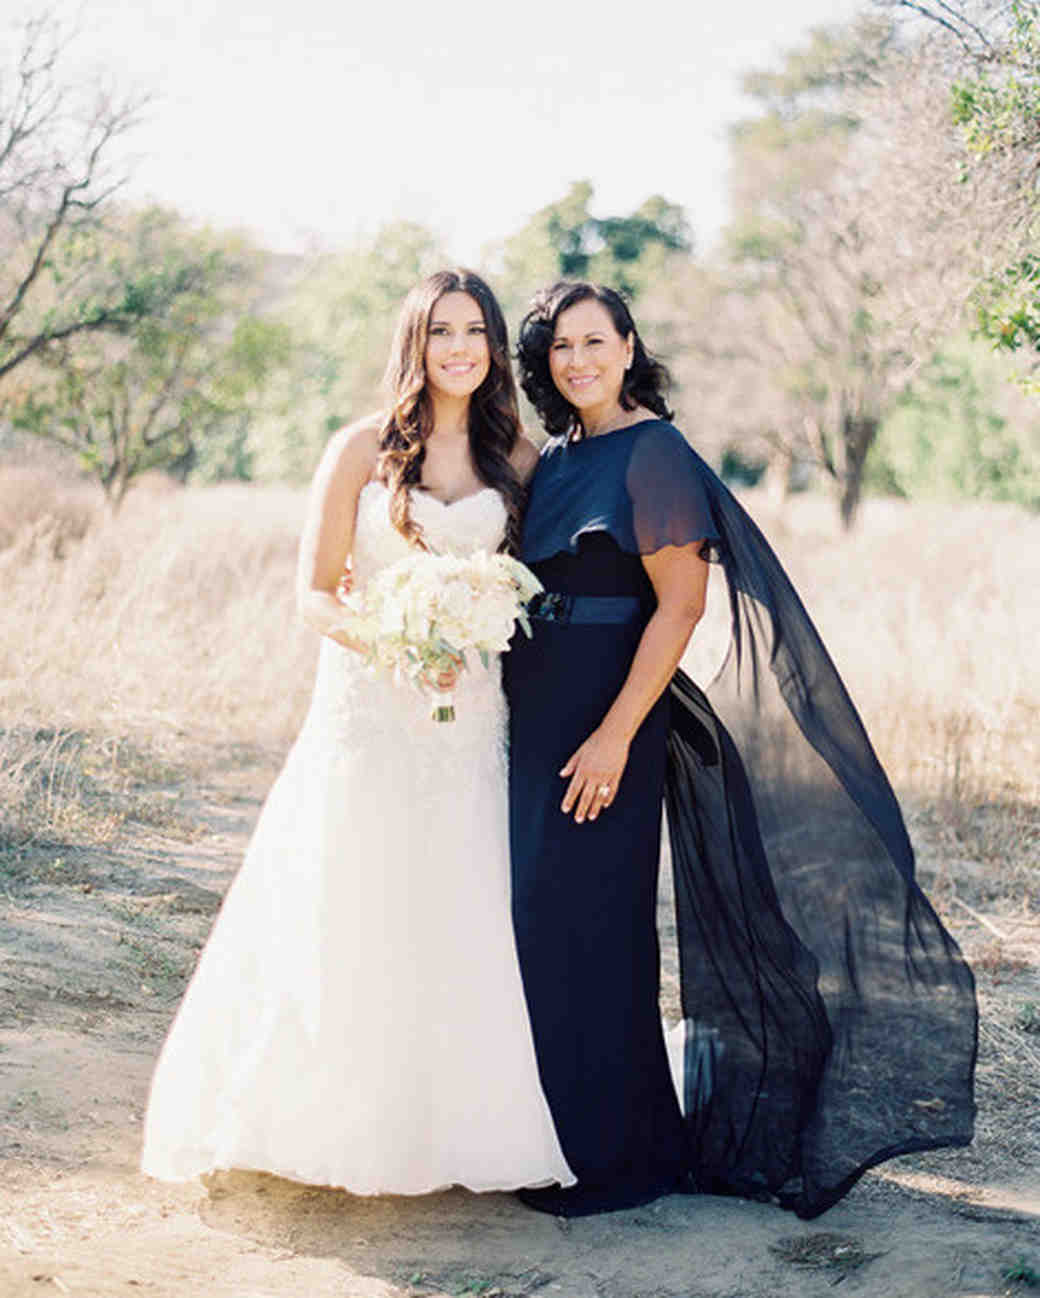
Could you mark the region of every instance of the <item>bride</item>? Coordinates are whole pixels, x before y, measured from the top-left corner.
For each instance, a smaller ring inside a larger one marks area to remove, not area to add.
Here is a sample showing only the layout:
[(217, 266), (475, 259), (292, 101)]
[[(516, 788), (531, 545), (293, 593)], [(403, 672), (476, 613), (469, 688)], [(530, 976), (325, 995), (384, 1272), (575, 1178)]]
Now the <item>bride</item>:
[(300, 551), (299, 602), (304, 619), (323, 636), (313, 700), (299, 736), (271, 793), (164, 1046), (154, 1075), (145, 1124), (142, 1170), (161, 1179), (184, 1180), (214, 1169), (248, 1168), (361, 1193), (422, 1193), (453, 1184), (486, 1191), (575, 1180), (562, 1155), (538, 1078), (510, 920), (504, 704), (497, 660), (428, 682), (456, 693), (456, 722), (436, 725), (419, 693), (372, 674), (347, 636), (334, 628), (341, 611), (335, 592), (347, 566), (355, 587), (418, 547), (463, 554), (517, 544), (524, 482), (538, 457), (520, 430), (504, 319), (490, 288), (470, 271), (436, 273), (415, 287), (404, 304), (388, 367), (390, 411), (334, 435), (314, 478)]

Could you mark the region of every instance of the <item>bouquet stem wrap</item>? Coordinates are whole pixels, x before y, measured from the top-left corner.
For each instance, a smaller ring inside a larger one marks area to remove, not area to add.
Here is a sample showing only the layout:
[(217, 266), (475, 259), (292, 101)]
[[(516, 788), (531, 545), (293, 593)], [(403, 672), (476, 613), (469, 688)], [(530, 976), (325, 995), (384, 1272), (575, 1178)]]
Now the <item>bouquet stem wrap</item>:
[(434, 703), (432, 711), (432, 720), (439, 722), (454, 721), (456, 717), (453, 692), (447, 691), (442, 691), (440, 697)]

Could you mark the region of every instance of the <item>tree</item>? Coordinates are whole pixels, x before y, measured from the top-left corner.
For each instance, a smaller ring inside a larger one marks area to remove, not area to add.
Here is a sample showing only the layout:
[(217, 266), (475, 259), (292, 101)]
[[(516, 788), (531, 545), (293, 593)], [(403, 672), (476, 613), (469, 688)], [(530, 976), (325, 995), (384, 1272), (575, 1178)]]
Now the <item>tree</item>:
[(937, 496), (1012, 501), (1034, 509), (1040, 508), (1040, 410), (1007, 379), (1011, 358), (987, 347), (981, 340), (951, 339), (921, 371), (914, 385), (904, 393), (886, 417), (868, 465), (868, 474), (885, 491), (907, 496)]
[(914, 3), (909, 0), (886, 0), (887, 6), (925, 18), (953, 48), (948, 90), (952, 119), (961, 131), (966, 148), (963, 166), (987, 184), (990, 211), (1001, 214), (1009, 258), (981, 275), (974, 294), (978, 332), (997, 348), (1026, 355), (1033, 374), (1031, 386), (1040, 391), (1040, 261), (1035, 252), (1040, 235), (1040, 5), (1034, 0), (1017, 0), (1012, 5)]
[(993, 32), (987, 33), (986, 26), (992, 22), (996, 31), (1008, 11), (1019, 7), (1018, 3), (1006, 4), (986, 0), (976, 3), (951, 4), (948, 0), (873, 0), (882, 9), (899, 10), (924, 19), (955, 39), (959, 55), (975, 61), (988, 58), (993, 50)]
[(99, 265), (90, 256), (91, 239), (122, 180), (109, 166), (113, 145), (134, 125), (144, 104), (141, 99), (112, 97), (99, 86), (84, 91), (66, 77), (63, 66), (68, 40), (57, 22), (46, 13), (23, 23), (20, 45), (8, 67), (0, 69), (0, 380), (51, 344), (105, 329), (124, 329), (159, 308), (180, 286), (139, 266), (115, 268), (111, 263)]
[(684, 257), (691, 253), (692, 237), (682, 208), (655, 194), (627, 216), (594, 217), (589, 210), (595, 192), (588, 180), (573, 183), (565, 196), (535, 213), (522, 228), (491, 255), (500, 264), (500, 279), (504, 298), (513, 309), (525, 304), (534, 286), (549, 284), (559, 278), (589, 279), (608, 284), (634, 299), (661, 275), (669, 259), (677, 255)]
[(158, 209), (126, 215), (119, 230), (83, 235), (91, 259), (102, 266), (127, 256), (137, 264), (152, 266), (155, 277), (183, 286), (158, 311), (153, 304), (145, 317), (119, 329), (76, 333), (50, 341), (20, 377), (19, 391), (7, 401), (14, 426), (49, 439), (75, 453), (82, 467), (99, 481), (111, 509), (116, 510), (136, 476), (157, 467), (184, 478), (203, 461), (210, 477), (246, 473), (244, 439), (259, 396), (274, 367), (288, 362), (289, 342), (286, 327), (248, 312), (248, 298), (257, 280), (256, 257), (249, 248), (191, 228), (174, 214)]
[(806, 46), (787, 56), (778, 69), (749, 77), (748, 87), (762, 111), (734, 131), (734, 218), (721, 273), (726, 286), (697, 343), (718, 381), (731, 391), (738, 375), (742, 389), (737, 409), (757, 424), (757, 440), (775, 444), (788, 459), (811, 455), (836, 484), (843, 523), (851, 527), (859, 505), (868, 455), (884, 416), (960, 312), (978, 272), (978, 223), (956, 167), (957, 145), (935, 70), (913, 49), (900, 44), (891, 24), (873, 18), (842, 29), (815, 32)]
[(1034, 375), (1040, 367), (1040, 259), (1034, 251), (1040, 234), (1040, 28), (1040, 4), (1017, 3), (1013, 9), (1011, 26), (999, 44), (990, 44), (986, 60), (976, 60), (975, 74), (958, 80), (953, 87), (953, 114), (980, 166), (997, 173), (998, 182), (1013, 207), (1013, 220), (1018, 233), (1019, 255), (981, 282), (976, 293), (979, 331), (1001, 349), (1030, 352)]
[(284, 266), (277, 313), (292, 338), (291, 362), (275, 374), (249, 427), (248, 446), (254, 473), (261, 479), (306, 479), (312, 472), (332, 431), (386, 404), (381, 382), (403, 297), (419, 279), (447, 263), (435, 235), (419, 223), (402, 221), (387, 223), (372, 236), (358, 240), (353, 247)]

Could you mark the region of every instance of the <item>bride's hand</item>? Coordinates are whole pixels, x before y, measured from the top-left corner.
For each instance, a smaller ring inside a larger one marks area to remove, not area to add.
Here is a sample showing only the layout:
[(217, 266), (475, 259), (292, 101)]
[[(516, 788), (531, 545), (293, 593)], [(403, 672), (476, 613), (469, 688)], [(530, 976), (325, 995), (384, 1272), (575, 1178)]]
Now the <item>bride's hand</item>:
[(439, 692), (448, 693), (456, 688), (460, 671), (464, 665), (464, 660), (458, 657), (453, 660), (454, 665), (446, 670), (435, 672), (430, 668), (423, 672), (423, 679), (429, 688)]
[(359, 641), (352, 638), (346, 631), (340, 630), (333, 630), (326, 633), (328, 637), (344, 648), (353, 651), (362, 655), (367, 655), (367, 647)]
[[(343, 630), (336, 629), (327, 632), (328, 636), (342, 647), (364, 654), (366, 653), (366, 647)], [(335, 598), (338, 603), (342, 603), (350, 593), (353, 587), (352, 572), (349, 565), (344, 567), (338, 580), (335, 593)]]
[(571, 777), (560, 808), (565, 814), (569, 814), (573, 808), (575, 821), (580, 824), (586, 819), (595, 820), (600, 811), (612, 803), (627, 762), (629, 742), (611, 734), (600, 727), (581, 745), (560, 770), (560, 777)]

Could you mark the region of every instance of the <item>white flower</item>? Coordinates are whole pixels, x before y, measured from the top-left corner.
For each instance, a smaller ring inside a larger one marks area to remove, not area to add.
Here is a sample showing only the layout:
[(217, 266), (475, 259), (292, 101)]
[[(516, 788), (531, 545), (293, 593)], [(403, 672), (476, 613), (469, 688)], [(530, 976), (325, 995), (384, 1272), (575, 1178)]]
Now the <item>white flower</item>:
[(336, 629), (342, 629), (366, 647), (369, 663), (403, 677), (421, 689), (426, 688), (425, 673), (440, 671), (454, 659), (466, 664), (466, 652), (473, 649), (485, 662), (488, 654), (504, 652), (518, 622), (530, 633), (523, 605), (543, 588), (534, 575), (523, 564), (510, 556), (481, 552), (465, 557), (417, 552), (379, 572), (364, 588), (353, 591), (343, 600), (343, 619)]

